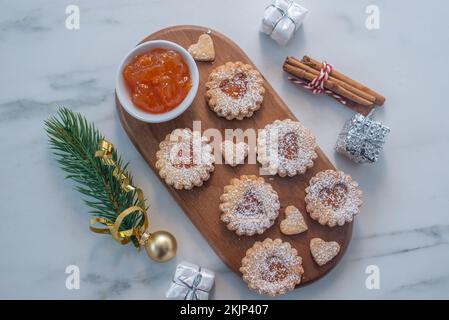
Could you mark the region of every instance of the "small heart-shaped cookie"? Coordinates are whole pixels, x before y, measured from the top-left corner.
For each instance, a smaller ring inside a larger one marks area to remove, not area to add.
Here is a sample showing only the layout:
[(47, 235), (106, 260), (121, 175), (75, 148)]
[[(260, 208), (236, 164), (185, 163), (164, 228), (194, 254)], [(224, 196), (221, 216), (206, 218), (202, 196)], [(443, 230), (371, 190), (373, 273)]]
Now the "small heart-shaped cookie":
[(324, 265), (330, 261), (336, 256), (337, 256), (340, 250), (340, 246), (337, 242), (333, 241), (327, 242), (322, 239), (318, 238), (313, 238), (310, 242), (310, 247), (311, 253), (316, 263), (320, 266)]
[(248, 145), (244, 142), (240, 142), (236, 144), (232, 141), (228, 140), (224, 140), (221, 144), (222, 155), (225, 161), (225, 163), (233, 167), (244, 163), (245, 159), (248, 155)]
[(286, 218), (281, 221), (280, 228), (281, 232), (286, 235), (293, 235), (301, 233), (308, 230), (307, 224), (305, 222), (302, 213), (296, 207), (292, 206), (288, 206), (285, 211)]
[(197, 43), (191, 45), (188, 49), (189, 52), (196, 61), (213, 61), (215, 58), (215, 53), (213, 41), (210, 35), (208, 34), (202, 34), (199, 38)]

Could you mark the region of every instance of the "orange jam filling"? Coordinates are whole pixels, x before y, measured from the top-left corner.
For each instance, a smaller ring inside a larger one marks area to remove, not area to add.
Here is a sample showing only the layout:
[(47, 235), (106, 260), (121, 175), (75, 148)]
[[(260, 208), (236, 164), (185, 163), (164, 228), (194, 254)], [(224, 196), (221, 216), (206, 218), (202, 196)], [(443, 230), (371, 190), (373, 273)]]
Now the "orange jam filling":
[(284, 264), (281, 259), (275, 256), (269, 256), (265, 261), (266, 269), (262, 274), (262, 279), (268, 282), (276, 282), (283, 281), (288, 275), (288, 270)]
[(170, 111), (179, 105), (186, 97), (192, 86), (189, 68), (180, 53), (173, 50), (157, 48), (137, 56), (124, 68), (123, 75), (128, 88), (130, 91), (133, 103), (142, 110), (151, 113), (158, 114)]
[(240, 98), (244, 96), (247, 90), (247, 84), (248, 82), (246, 74), (242, 73), (238, 73), (233, 76), (233, 77), (229, 79), (225, 79), (221, 81), (219, 86), (222, 92), (223, 92), (232, 98), (236, 99)]
[(194, 143), (190, 142), (188, 148), (182, 148), (178, 150), (176, 154), (176, 158), (172, 161), (172, 165), (176, 168), (181, 169), (183, 168), (188, 169), (195, 167), (196, 165), (194, 162), (193, 144)]
[(263, 204), (251, 190), (246, 190), (241, 201), (237, 206), (235, 210), (237, 214), (245, 216), (256, 216), (264, 214)]
[(285, 135), (280, 142), (278, 147), (280, 155), (287, 160), (296, 160), (298, 157), (299, 145), (299, 141), (298, 136), (295, 132), (290, 132)]
[(331, 187), (326, 187), (322, 189), (319, 193), (319, 198), (321, 202), (327, 206), (334, 208), (332, 209), (337, 209), (341, 207), (344, 203), (346, 199), (347, 193), (348, 191), (346, 185), (342, 183), (337, 183)]

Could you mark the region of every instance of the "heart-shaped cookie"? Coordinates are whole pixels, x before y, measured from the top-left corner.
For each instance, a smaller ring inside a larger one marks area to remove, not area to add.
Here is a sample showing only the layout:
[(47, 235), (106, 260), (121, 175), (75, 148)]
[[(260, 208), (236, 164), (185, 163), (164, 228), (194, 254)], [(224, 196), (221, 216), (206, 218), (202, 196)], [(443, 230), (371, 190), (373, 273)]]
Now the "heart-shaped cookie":
[(199, 38), (197, 43), (191, 45), (188, 49), (189, 52), (196, 61), (213, 61), (215, 58), (215, 53), (213, 41), (210, 35), (208, 34), (202, 34)]
[(226, 140), (221, 143), (221, 147), (222, 155), (225, 161), (225, 163), (233, 167), (244, 163), (245, 159), (248, 155), (248, 144), (244, 142), (240, 142), (236, 144), (232, 141)]
[(281, 232), (286, 235), (293, 235), (301, 233), (308, 230), (307, 224), (305, 222), (302, 213), (296, 207), (292, 206), (288, 206), (285, 211), (286, 218), (281, 221), (280, 228)]
[(320, 266), (324, 265), (330, 261), (336, 256), (337, 256), (340, 250), (340, 246), (337, 242), (333, 241), (327, 242), (322, 239), (318, 238), (313, 238), (310, 242), (310, 247), (311, 253), (316, 263)]

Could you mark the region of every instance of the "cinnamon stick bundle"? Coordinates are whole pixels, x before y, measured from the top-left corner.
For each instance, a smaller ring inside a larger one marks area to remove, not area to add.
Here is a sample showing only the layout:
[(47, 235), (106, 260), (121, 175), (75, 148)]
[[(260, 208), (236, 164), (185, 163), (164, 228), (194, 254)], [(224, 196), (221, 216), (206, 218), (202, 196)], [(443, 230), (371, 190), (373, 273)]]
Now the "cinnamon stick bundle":
[[(338, 71), (334, 69), (329, 76), (328, 80), (324, 81), (324, 87), (354, 103), (367, 107), (375, 105), (384, 105), (385, 99), (382, 95), (352, 79)], [(322, 67), (322, 63), (308, 56), (304, 56), (302, 60), (292, 57), (287, 57), (283, 65), (283, 70), (295, 76), (308, 81), (311, 81), (319, 75)]]

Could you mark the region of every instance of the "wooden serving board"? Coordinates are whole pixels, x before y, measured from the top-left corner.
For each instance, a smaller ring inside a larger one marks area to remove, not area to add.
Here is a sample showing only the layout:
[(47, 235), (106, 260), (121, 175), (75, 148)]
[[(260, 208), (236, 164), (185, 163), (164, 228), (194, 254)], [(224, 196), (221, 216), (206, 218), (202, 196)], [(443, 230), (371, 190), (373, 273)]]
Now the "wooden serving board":
[[(304, 174), (289, 178), (281, 178), (277, 176), (266, 176), (265, 178), (278, 193), (281, 205), (280, 215), (273, 226), (261, 235), (250, 237), (237, 235), (231, 231), (220, 221), (219, 200), (224, 188), (232, 178), (247, 174), (258, 175), (259, 168), (257, 164), (244, 164), (234, 168), (223, 164), (217, 165), (209, 180), (201, 187), (188, 191), (180, 191), (168, 186), (168, 190), (220, 258), (234, 271), (239, 274), (239, 267), (247, 249), (253, 246), (255, 241), (261, 241), (268, 237), (273, 239), (278, 238), (290, 242), (302, 258), (305, 272), (301, 286), (316, 280), (331, 270), (338, 263), (349, 243), (352, 231), (352, 223), (333, 228), (322, 226), (310, 218), (305, 209), (305, 190), (311, 177), (321, 171), (335, 168), (321, 150), (317, 148), (318, 157), (313, 167)], [(155, 163), (159, 143), (175, 128), (192, 128), (193, 120), (202, 120), (202, 131), (211, 128), (219, 128), (223, 134), (225, 128), (240, 128), (244, 130), (251, 128), (259, 129), (278, 119), (282, 120), (288, 118), (295, 120), (297, 119), (266, 80), (265, 83), (266, 92), (262, 107), (250, 118), (240, 121), (235, 120), (231, 121), (219, 117), (208, 108), (205, 98), (205, 86), (209, 73), (216, 67), (229, 61), (240, 61), (254, 65), (247, 56), (232, 40), (213, 30), (211, 35), (215, 44), (216, 58), (214, 63), (198, 62), (200, 81), (198, 93), (191, 107), (179, 117), (166, 123), (156, 124), (147, 124), (128, 115), (116, 98), (117, 108), (123, 127), (136, 147), (156, 174)], [(198, 37), (209, 29), (195, 26), (175, 26), (157, 32), (145, 38), (142, 42), (159, 39), (172, 41), (186, 48), (197, 41)], [(328, 241), (337, 241), (341, 246), (341, 253), (325, 266), (319, 267), (312, 259), (309, 248), (309, 241), (316, 236)], [(293, 236), (286, 236), (280, 233), (279, 223), (285, 217), (284, 210), (288, 205), (293, 205), (300, 209), (309, 227), (307, 232)]]

